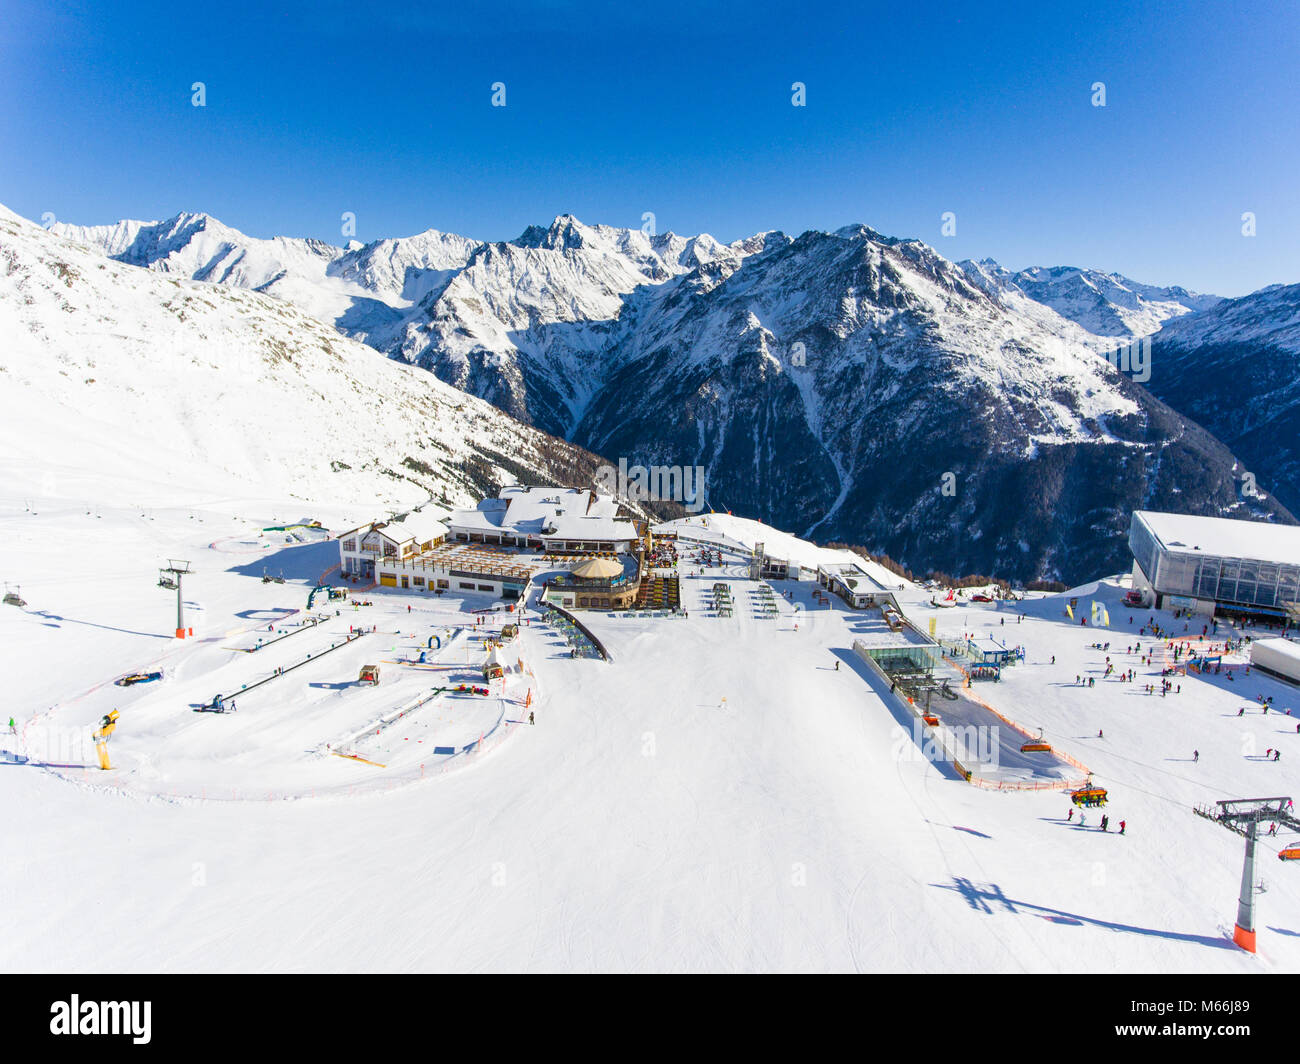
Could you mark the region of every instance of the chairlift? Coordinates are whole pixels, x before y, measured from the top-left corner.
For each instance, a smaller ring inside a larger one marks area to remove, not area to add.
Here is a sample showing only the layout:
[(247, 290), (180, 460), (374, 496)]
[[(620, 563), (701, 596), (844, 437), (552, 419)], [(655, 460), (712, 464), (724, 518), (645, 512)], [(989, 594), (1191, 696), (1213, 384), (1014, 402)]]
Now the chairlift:
[(1295, 860), (1300, 860), (1300, 844), (1293, 844), (1279, 851), (1278, 855), (1279, 859), (1284, 861)]
[(161, 570), (159, 575), (158, 586), (170, 590), (177, 590), (177, 584), (174, 578), (165, 570)]
[(1021, 749), (1021, 753), (1034, 752), (1052, 752), (1052, 747), (1044, 740), (1041, 727), (1037, 739), (1031, 739), (1022, 744)]
[(16, 585), (12, 591), (6, 582), (5, 588), (5, 592), (3, 600), (4, 604), (20, 607), (24, 607), (28, 604), (21, 597), (20, 592), (21, 588)]
[(1071, 792), (1071, 800), (1074, 805), (1082, 807), (1095, 807), (1104, 806), (1107, 802), (1107, 791), (1103, 788), (1090, 785)]

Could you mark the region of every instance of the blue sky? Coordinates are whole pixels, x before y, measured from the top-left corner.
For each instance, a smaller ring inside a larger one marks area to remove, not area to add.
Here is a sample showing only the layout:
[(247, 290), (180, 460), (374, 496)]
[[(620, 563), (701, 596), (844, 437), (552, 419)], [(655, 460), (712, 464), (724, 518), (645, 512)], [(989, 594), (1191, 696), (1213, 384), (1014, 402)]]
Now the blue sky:
[[(567, 211), (586, 221), (637, 227), (653, 211), (659, 231), (708, 232), (725, 241), (772, 228), (792, 233), (862, 222), (890, 235), (920, 237), (951, 259), (991, 256), (1009, 267), (1068, 264), (1114, 269), (1140, 280), (1236, 296), (1270, 283), (1300, 281), (1300, 108), (1297, 97), (1300, 15), (1290, 2), (869, 4), (718, 2), (638, 4), (498, 0), (488, 4), (373, 5), (314, 2), (200, 4), (7, 0), (0, 17), (0, 200), (20, 214), (86, 224), (203, 210), (254, 236), (312, 236), (342, 244), (342, 212), (353, 211), (361, 241), (435, 228), (503, 240)], [(493, 82), (506, 84), (506, 107), (491, 107)], [(790, 105), (795, 81), (806, 84), (807, 107)], [(191, 85), (206, 85), (206, 107), (191, 106)], [(956, 236), (940, 234), (945, 211), (956, 213)], [(1255, 212), (1257, 236), (1241, 235), (1245, 211)], [(1092, 106), (1092, 84), (1106, 85), (1106, 107)]]

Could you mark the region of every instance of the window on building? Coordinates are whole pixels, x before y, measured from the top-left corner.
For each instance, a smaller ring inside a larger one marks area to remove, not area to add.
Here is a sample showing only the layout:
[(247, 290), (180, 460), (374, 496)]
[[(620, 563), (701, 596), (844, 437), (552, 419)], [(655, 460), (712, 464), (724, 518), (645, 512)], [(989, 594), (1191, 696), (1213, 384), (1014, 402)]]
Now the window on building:
[(478, 584), (478, 590), (480, 591), (491, 592), (495, 591), (495, 587), (490, 584)]
[(437, 579), (436, 584), (437, 588), (442, 589), (449, 589), (450, 585), (450, 581), (443, 579)]
[(423, 587), (425, 583), (424, 577), (419, 576), (415, 576), (413, 579), (414, 586), (419, 587)]
[(343, 550), (349, 552), (355, 552), (357, 548), (355, 538), (349, 538), (343, 542)]
[(461, 581), (458, 585), (459, 589), (472, 590), (476, 590), (476, 585), (472, 582)]

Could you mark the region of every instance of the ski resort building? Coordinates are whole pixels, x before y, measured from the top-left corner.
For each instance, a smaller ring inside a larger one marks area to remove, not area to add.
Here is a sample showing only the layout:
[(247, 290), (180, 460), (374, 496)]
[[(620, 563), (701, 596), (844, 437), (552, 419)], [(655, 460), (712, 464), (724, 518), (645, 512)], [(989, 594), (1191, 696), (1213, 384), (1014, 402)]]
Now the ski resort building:
[(1153, 592), (1156, 608), (1184, 608), (1207, 615), (1219, 611), (1286, 617), (1300, 599), (1300, 527), (1248, 521), (1143, 511), (1133, 513), (1128, 542), (1134, 557), (1133, 588)]
[(635, 522), (620, 517), (618, 503), (614, 498), (582, 488), (527, 487), (516, 485), (502, 489), (497, 498), (483, 500), (476, 508), (455, 510), (448, 519), (449, 539), (456, 542), (490, 544), (556, 552), (629, 552), (640, 537)]
[(426, 551), (400, 558), (388, 557), (377, 560), (375, 570), (376, 581), (380, 586), (422, 592), (463, 594), (469, 592), (482, 593), (509, 600), (524, 598), (528, 586), (539, 567), (528, 560), (500, 549), (477, 545), (443, 544)]
[(1284, 638), (1255, 639), (1251, 645), (1251, 663), (1253, 667), (1276, 678), (1292, 684), (1300, 685), (1300, 644)]
[(346, 576), (364, 580), (376, 579), (376, 562), (395, 563), (411, 559), (443, 543), (447, 535), (447, 525), (430, 511), (412, 511), (387, 521), (373, 522), (345, 533), (339, 538), (340, 562), (342, 573)]
[(854, 609), (864, 609), (888, 604), (897, 609), (897, 601), (862, 567), (853, 561), (817, 566), (817, 581), (820, 586), (834, 593)]
[(641, 564), (638, 555), (624, 554), (616, 557), (602, 556), (589, 558), (579, 563), (568, 573), (554, 578), (548, 582), (545, 599), (553, 604), (569, 609), (596, 609), (619, 610), (633, 608), (641, 582)]

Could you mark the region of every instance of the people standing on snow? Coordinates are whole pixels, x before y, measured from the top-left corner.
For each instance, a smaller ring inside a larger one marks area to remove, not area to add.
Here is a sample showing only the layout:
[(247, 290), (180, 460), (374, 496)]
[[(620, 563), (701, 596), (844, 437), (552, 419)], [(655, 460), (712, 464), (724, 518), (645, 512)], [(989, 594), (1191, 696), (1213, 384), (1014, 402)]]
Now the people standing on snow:
[(1107, 815), (1103, 815), (1101, 821), (1101, 830), (1108, 831), (1108, 826), (1109, 820)]
[(11, 716), (9, 719), (9, 730), (10, 734), (16, 734), (16, 726), (15, 719)]
[(530, 711), (529, 716), (529, 724), (531, 725), (535, 724), (534, 712)]
[(1121, 819), (1119, 834), (1124, 836), (1126, 827), (1126, 821)]
[(1194, 763), (1199, 763), (1199, 751), (1194, 749)]
[(1068, 812), (1067, 818), (1067, 822), (1072, 821), (1073, 815), (1075, 811), (1072, 807)]

